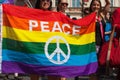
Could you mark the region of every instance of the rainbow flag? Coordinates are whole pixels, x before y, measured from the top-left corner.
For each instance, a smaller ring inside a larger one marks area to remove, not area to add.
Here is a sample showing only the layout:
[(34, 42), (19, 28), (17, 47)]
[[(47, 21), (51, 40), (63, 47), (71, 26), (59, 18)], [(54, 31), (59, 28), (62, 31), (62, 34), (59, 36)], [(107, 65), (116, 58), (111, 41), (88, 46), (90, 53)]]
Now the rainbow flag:
[(98, 65), (97, 60), (95, 45), (95, 13), (93, 13), (89, 15), (82, 19), (74, 20), (73, 20), (69, 18), (63, 14), (58, 12), (44, 11), (41, 10), (22, 7), (11, 5), (5, 5), (4, 3), (3, 8), (3, 16), (2, 37), (2, 73), (18, 73), (46, 75), (60, 76), (65, 77), (73, 77), (83, 75), (88, 75), (92, 73), (95, 73)]

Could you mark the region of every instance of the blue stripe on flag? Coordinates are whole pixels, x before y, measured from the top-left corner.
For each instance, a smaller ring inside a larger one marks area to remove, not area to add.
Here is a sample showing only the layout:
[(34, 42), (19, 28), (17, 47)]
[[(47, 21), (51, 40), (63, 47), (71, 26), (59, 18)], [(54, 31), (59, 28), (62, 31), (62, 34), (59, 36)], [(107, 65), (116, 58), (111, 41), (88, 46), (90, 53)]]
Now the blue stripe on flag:
[(5, 4), (5, 3), (9, 4), (13, 4), (15, 2), (12, 0), (0, 0), (0, 4)]
[(38, 65), (42, 66), (40, 65), (45, 66), (84, 66), (92, 63), (97, 62), (96, 56), (96, 52), (93, 52), (89, 54), (83, 55), (71, 55), (67, 62), (61, 65), (55, 64), (49, 61), (47, 57), (43, 54), (29, 54), (18, 52), (7, 50), (3, 50), (2, 55), (3, 56), (2, 59), (4, 61), (12, 61), (25, 63), (30, 64)]

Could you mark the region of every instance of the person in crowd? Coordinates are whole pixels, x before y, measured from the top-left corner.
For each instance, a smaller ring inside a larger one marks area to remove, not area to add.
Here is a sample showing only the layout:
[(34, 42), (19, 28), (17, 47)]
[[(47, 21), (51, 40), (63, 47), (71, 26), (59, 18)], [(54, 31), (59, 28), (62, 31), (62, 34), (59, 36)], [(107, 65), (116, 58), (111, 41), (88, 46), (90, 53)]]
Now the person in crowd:
[[(92, 12), (96, 12), (96, 26), (95, 33), (96, 33), (95, 37), (96, 41), (95, 39), (96, 43), (96, 51), (98, 56), (99, 54), (99, 52), (103, 42), (104, 42), (104, 38), (105, 32), (104, 33), (106, 24), (104, 20), (105, 16), (108, 12), (110, 8), (110, 1), (109, 0), (105, 0), (106, 4), (105, 4), (104, 8), (102, 8), (101, 1), (99, 0), (92, 0), (90, 4), (90, 7), (89, 12), (92, 13)], [(93, 75), (91, 75), (90, 80), (97, 80), (97, 76)], [(99, 70), (99, 66), (98, 69), (97, 73), (102, 73), (100, 71), (102, 70)]]
[[(51, 11), (52, 7), (52, 0), (37, 0), (36, 4), (35, 5), (35, 9), (38, 9), (46, 11)], [(55, 76), (47, 76), (48, 80), (66, 80), (66, 78), (63, 78)], [(39, 75), (30, 74), (32, 75), (30, 75), (31, 79), (32, 80), (39, 80)]]
[(90, 12), (89, 13), (89, 8), (85, 8), (83, 11), (83, 15), (85, 16), (89, 14)]
[(112, 28), (111, 20), (111, 16), (110, 12), (108, 12), (105, 17), (106, 24), (105, 31), (105, 37), (104, 35), (105, 39), (106, 42), (109, 41)]
[(58, 0), (57, 12), (61, 12), (69, 17), (70, 17), (70, 15), (66, 13), (66, 9), (68, 8), (68, 1), (66, 0)]
[[(70, 18), (70, 15), (66, 13), (66, 11), (68, 7), (68, 1), (66, 0), (58, 0), (57, 12), (60, 12), (64, 14)], [(65, 80), (67, 79), (63, 77), (59, 80)]]
[(110, 1), (109, 0), (105, 0), (106, 4), (104, 8), (102, 10), (101, 1), (99, 0), (92, 0), (90, 6), (90, 10), (89, 11), (90, 13), (95, 12), (96, 12), (96, 37), (95, 35), (96, 39), (96, 49), (97, 53), (99, 53), (100, 47), (101, 46), (103, 41), (104, 41), (104, 30), (106, 25), (104, 24), (106, 24), (104, 20), (104, 19), (106, 15), (109, 11), (110, 7)]
[[(37, 0), (35, 5), (35, 9), (38, 9), (46, 11), (50, 11), (52, 7), (52, 1), (50, 0)], [(37, 75), (31, 74), (30, 76), (31, 80), (39, 80), (39, 75)]]
[[(85, 16), (88, 14), (92, 13), (93, 12), (97, 13), (96, 14), (96, 24), (95, 33), (96, 49), (97, 55), (98, 55), (103, 42), (104, 42), (105, 29), (106, 25), (105, 20), (104, 19), (107, 12), (109, 11), (110, 7), (110, 1), (109, 0), (105, 0), (106, 4), (103, 9), (102, 6), (102, 5), (100, 0), (91, 0), (90, 7), (88, 8), (90, 9), (84, 10), (86, 14), (86, 11), (88, 12)], [(92, 75), (90, 75), (90, 80), (98, 80), (96, 74), (96, 73)], [(77, 76), (75, 79), (75, 80), (79, 80)], [(86, 10), (90, 10), (88, 11)]]
[(49, 12), (52, 8), (52, 0), (37, 0), (36, 4), (35, 5), (35, 9), (48, 10)]

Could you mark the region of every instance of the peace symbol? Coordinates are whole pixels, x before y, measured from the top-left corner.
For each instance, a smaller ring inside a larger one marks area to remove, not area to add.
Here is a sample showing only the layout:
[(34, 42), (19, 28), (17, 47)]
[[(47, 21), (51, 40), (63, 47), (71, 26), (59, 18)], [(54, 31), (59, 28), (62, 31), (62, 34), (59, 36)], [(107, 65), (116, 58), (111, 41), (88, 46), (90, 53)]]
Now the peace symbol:
[[(63, 64), (68, 61), (68, 60), (70, 56), (70, 49), (69, 45), (65, 39), (63, 37), (59, 36), (54, 36), (50, 38), (49, 38), (45, 45), (44, 52), (45, 50), (45, 54), (49, 61), (50, 61), (55, 64)], [(49, 55), (48, 48), (49, 44), (53, 41), (51, 40), (55, 40), (56, 42), (56, 49), (50, 54)], [(65, 44), (68, 50), (67, 51), (67, 56), (62, 49), (60, 47), (60, 40), (62, 40)], [(56, 55), (56, 60), (52, 58)], [(61, 59), (61, 55), (60, 57), (61, 54), (64, 59)]]

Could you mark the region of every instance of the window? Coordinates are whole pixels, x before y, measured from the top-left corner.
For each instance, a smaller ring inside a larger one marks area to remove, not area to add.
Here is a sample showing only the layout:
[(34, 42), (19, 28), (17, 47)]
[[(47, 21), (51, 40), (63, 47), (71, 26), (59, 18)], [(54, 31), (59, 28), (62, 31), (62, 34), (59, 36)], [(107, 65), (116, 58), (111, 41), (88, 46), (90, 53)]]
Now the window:
[(113, 6), (113, 0), (111, 0), (111, 6)]
[(59, 5), (58, 4), (58, 0), (55, 0), (55, 6)]
[(80, 0), (72, 0), (72, 7), (80, 7)]

